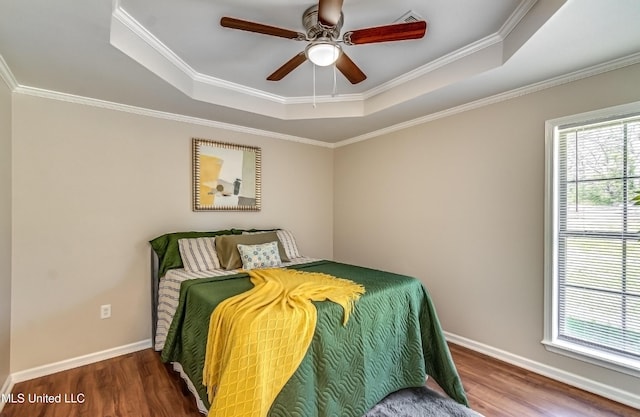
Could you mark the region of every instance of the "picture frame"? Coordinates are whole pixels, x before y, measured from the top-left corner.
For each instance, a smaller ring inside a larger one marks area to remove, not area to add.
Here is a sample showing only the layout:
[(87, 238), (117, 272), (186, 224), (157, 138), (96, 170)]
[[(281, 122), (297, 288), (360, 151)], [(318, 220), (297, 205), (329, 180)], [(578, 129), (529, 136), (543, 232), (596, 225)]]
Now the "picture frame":
[(192, 137), (192, 193), (193, 211), (259, 211), (261, 207), (261, 148)]

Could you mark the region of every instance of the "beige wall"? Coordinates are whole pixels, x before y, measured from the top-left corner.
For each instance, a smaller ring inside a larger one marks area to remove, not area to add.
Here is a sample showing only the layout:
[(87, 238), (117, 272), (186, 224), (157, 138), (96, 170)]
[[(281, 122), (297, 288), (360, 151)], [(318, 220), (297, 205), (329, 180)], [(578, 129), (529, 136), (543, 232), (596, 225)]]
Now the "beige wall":
[[(149, 338), (149, 239), (168, 231), (214, 229), (228, 227), (285, 227), (295, 231), (302, 253), (411, 274), (423, 280), (432, 294), (444, 326), (448, 332), (633, 393), (639, 394), (637, 379), (549, 353), (541, 345), (542, 334), (544, 154), (544, 120), (639, 100), (639, 64), (337, 149), (329, 149), (23, 95), (12, 97), (0, 82), (0, 193), (14, 198), (0, 200), (0, 384), (7, 373), (9, 310), (11, 305), (11, 372), (19, 371)], [(208, 138), (263, 147), (263, 209), (257, 213), (192, 213), (190, 205), (190, 137)], [(99, 320), (99, 305), (112, 303), (113, 318)]]
[(3, 385), (9, 373), (10, 353), (11, 294), (11, 196), (12, 192), (11, 175), (11, 94), (4, 82), (0, 79), (0, 388)]
[[(333, 154), (331, 149), (69, 103), (22, 95), (14, 95), (13, 259), (11, 371), (15, 372), (150, 338), (149, 240), (166, 232), (185, 230), (212, 230), (230, 227), (283, 227), (292, 230), (304, 255), (332, 258), (333, 194)], [(192, 136), (262, 147), (263, 209), (259, 212), (191, 212), (191, 140)], [(99, 306), (112, 303), (112, 319), (99, 320)]]
[(419, 277), (431, 292), (445, 331), (528, 359), (639, 395), (640, 385), (635, 378), (547, 352), (540, 343), (543, 337), (544, 161), (545, 120), (640, 100), (640, 64), (507, 101), (473, 110), (363, 142), (339, 148), (335, 152), (334, 256), (337, 260), (397, 271)]

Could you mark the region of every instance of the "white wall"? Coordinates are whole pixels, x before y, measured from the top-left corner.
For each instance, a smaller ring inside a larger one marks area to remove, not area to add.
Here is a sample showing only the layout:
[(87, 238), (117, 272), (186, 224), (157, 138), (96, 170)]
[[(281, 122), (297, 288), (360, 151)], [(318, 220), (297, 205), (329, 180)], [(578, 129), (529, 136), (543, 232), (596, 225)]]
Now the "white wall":
[(639, 379), (547, 352), (540, 343), (543, 337), (544, 161), (545, 120), (636, 101), (640, 98), (640, 64), (456, 115), (366, 141), (338, 148), (335, 155), (334, 259), (418, 276), (430, 291), (446, 331), (560, 370), (640, 396)]
[(11, 155), (11, 92), (0, 78), (0, 389), (9, 375), (10, 353), (11, 294), (11, 207), (12, 195), (11, 172), (12, 168)]
[[(15, 372), (150, 338), (149, 240), (166, 232), (192, 230), (213, 230), (231, 227), (282, 227), (292, 230), (304, 255), (332, 258), (333, 194), (333, 157), (331, 149), (75, 104), (17, 94), (13, 102), (13, 170), (13, 257), (11, 371)], [(191, 212), (191, 140), (192, 136), (262, 147), (262, 210), (258, 212)], [(112, 304), (112, 319), (99, 320), (99, 305)]]

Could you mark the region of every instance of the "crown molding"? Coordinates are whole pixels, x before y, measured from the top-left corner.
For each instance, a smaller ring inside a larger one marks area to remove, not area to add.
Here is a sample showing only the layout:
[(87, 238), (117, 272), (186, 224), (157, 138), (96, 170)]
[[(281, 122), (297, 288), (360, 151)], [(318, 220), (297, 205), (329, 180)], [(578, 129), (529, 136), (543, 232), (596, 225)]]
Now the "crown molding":
[(432, 61), (427, 64), (417, 68), (365, 92), (361, 95), (362, 99), (366, 100), (396, 88), (418, 78), (429, 74), (436, 70), (452, 64), (466, 57), (490, 47), (501, 42), (502, 38), (496, 33), (488, 36)]
[(510, 34), (531, 9), (539, 0), (522, 0), (516, 9), (502, 26), (497, 33), (503, 40)]
[(174, 121), (209, 127), (217, 128), (236, 132), (299, 143), (328, 148), (333, 148), (333, 144), (306, 138), (258, 129), (222, 122), (144, 108), (92, 98), (26, 86), (19, 86), (13, 90), (15, 93), (42, 98), (101, 108), (161, 119)]
[(443, 56), (415, 69), (367, 91), (361, 95), (363, 100), (369, 99), (375, 96), (386, 92), (415, 79), (433, 72), (441, 68), (454, 63), (466, 57), (504, 41), (511, 32), (526, 15), (538, 0), (522, 0), (516, 9), (503, 25), (499, 31), (484, 38), (467, 45), (453, 52)]
[(468, 103), (401, 123), (335, 143), (333, 147), (337, 148), (349, 145), (398, 131), (471, 110), (508, 100), (583, 79), (632, 65), (640, 63), (640, 53), (636, 53), (631, 55), (584, 69), (519, 88)]
[[(640, 52), (628, 56), (523, 87), (498, 94), (438, 112), (334, 143), (329, 143), (312, 139), (290, 135), (221, 122), (154, 110), (96, 99), (32, 87), (18, 85), (11, 90), (15, 93), (91, 106), (156, 118), (181, 122), (222, 129), (276, 139), (333, 149), (338, 148), (367, 140), (464, 112), (529, 94), (632, 65), (640, 63)], [(0, 56), (0, 72), (6, 67), (7, 73), (12, 74)]]
[(161, 56), (171, 65), (183, 73), (192, 80), (233, 91), (279, 103), (284, 103), (286, 98), (256, 89), (247, 87), (240, 84), (234, 83), (214, 77), (199, 73), (183, 60), (142, 25), (118, 4), (112, 13), (112, 17), (123, 25)]
[(143, 26), (125, 10), (118, 5), (112, 13), (112, 17), (124, 25), (141, 39), (148, 45), (179, 69), (191, 77), (195, 77), (198, 73), (190, 66), (149, 31)]
[[(432, 61), (416, 69), (361, 93), (345, 95), (334, 95), (285, 97), (254, 88), (248, 87), (198, 72), (165, 45), (123, 8), (119, 0), (114, 0), (111, 27), (111, 44), (136, 61), (193, 99), (285, 120), (352, 117), (366, 116), (450, 84), (504, 64), (504, 46), (505, 40), (538, 0), (521, 0), (515, 10), (497, 32)], [(448, 65), (457, 76), (442, 76)], [(315, 109), (318, 103), (326, 104), (320, 109)]]
[(18, 83), (2, 55), (0, 55), (0, 77), (6, 84), (10, 91), (14, 91), (19, 85)]

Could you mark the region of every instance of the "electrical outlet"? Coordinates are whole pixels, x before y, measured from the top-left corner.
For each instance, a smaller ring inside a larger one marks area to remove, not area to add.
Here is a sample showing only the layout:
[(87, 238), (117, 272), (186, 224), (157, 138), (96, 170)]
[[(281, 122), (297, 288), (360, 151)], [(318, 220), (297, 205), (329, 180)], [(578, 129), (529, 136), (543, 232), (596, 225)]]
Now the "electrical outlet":
[(111, 317), (111, 305), (109, 304), (105, 304), (107, 305), (102, 305), (100, 308), (100, 318), (102, 319), (106, 319)]

